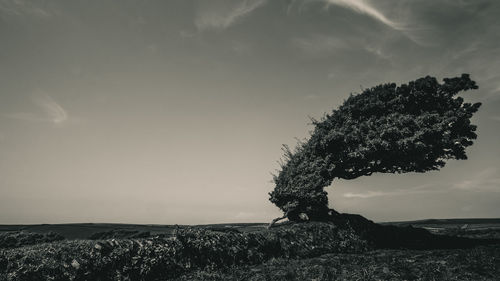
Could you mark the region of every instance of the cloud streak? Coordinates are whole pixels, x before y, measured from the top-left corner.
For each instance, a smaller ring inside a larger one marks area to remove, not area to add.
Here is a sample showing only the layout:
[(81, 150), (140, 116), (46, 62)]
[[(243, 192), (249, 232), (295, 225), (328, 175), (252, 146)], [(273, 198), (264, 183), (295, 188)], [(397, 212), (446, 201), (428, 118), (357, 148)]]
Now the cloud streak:
[(44, 96), (44, 97), (35, 101), (45, 112), (51, 122), (55, 124), (61, 124), (67, 121), (68, 119), (68, 114), (64, 108), (63, 108), (49, 96)]
[(195, 26), (199, 31), (212, 30), (223, 30), (233, 25), (238, 21), (266, 3), (267, 0), (244, 0), (236, 3), (224, 1), (222, 2), (210, 2), (210, 6), (205, 6), (200, 9), (195, 21)]
[[(343, 7), (359, 14), (365, 15), (371, 18), (395, 31), (399, 32), (414, 43), (420, 46), (427, 47), (432, 46), (435, 44), (424, 39), (425, 33), (434, 30), (436, 26), (429, 26), (423, 27), (422, 22), (414, 23), (412, 24), (410, 19), (411, 12), (414, 11), (413, 7), (408, 2), (404, 2), (406, 9), (396, 9), (396, 14), (398, 14), (398, 18), (404, 18), (406, 22), (396, 21), (387, 17), (385, 12), (378, 8), (372, 5), (371, 1), (367, 0), (319, 0), (325, 2), (329, 6), (336, 6)], [(416, 23), (418, 27), (415, 26)]]
[(376, 20), (391, 28), (397, 30), (401, 29), (401, 25), (387, 18), (383, 13), (378, 10), (365, 0), (325, 0), (326, 4), (335, 5), (350, 9), (358, 13), (367, 15)]
[(500, 179), (498, 176), (498, 169), (495, 167), (490, 167), (481, 171), (472, 177), (455, 183), (451, 185), (439, 184), (428, 184), (407, 188), (409, 189), (399, 189), (392, 191), (370, 191), (354, 193), (349, 192), (343, 194), (343, 198), (356, 199), (366, 199), (378, 197), (393, 196), (416, 194), (441, 193), (447, 193), (460, 191), (469, 192), (500, 192)]
[(399, 189), (392, 191), (369, 191), (358, 193), (344, 193), (342, 197), (348, 198), (361, 199), (365, 199), (377, 197), (388, 196), (394, 196), (414, 194), (440, 193), (444, 193), (448, 191), (445, 189), (436, 188), (436, 186), (432, 184), (421, 185), (412, 187), (405, 189)]
[(68, 121), (69, 116), (66, 110), (53, 99), (47, 95), (42, 96), (33, 98), (33, 103), (40, 109), (44, 112), (43, 113), (21, 112), (12, 113), (7, 115), (8, 118), (20, 120), (29, 122), (38, 123), (36, 122), (45, 123), (51, 123), (55, 125), (62, 125)]
[(343, 197), (348, 198), (360, 198), (364, 199), (369, 198), (383, 196), (388, 194), (386, 191), (386, 193), (378, 191), (367, 191), (369, 192), (359, 193), (347, 193), (343, 194)]
[(314, 34), (306, 38), (300, 38), (296, 37), (291, 40), (292, 45), (301, 50), (304, 54), (312, 56), (318, 56), (325, 55), (337, 50), (343, 50), (348, 49), (349, 45), (347, 41), (336, 37), (331, 36), (327, 36), (319, 34)]
[(498, 169), (495, 167), (490, 167), (480, 172), (473, 177), (456, 183), (452, 186), (455, 189), (466, 191), (481, 191), (496, 192), (500, 192), (500, 178), (496, 175), (498, 175)]
[[(52, 7), (51, 5), (45, 5), (41, 6), (40, 4), (35, 1), (15, 0), (0, 0), (0, 12), (8, 15), (15, 16), (33, 16), (39, 18), (49, 18), (57, 13)], [(47, 6), (51, 7), (52, 8), (47, 8)]]

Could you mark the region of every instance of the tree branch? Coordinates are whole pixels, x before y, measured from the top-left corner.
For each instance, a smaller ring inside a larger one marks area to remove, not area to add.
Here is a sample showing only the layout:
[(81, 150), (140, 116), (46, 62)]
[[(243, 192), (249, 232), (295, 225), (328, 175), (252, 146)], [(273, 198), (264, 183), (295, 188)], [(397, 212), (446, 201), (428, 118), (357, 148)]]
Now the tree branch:
[(270, 229), (273, 225), (279, 221), (284, 219), (287, 218), (288, 214), (288, 212), (287, 212), (281, 217), (280, 217), (273, 219), (269, 225), (268, 224), (267, 229)]

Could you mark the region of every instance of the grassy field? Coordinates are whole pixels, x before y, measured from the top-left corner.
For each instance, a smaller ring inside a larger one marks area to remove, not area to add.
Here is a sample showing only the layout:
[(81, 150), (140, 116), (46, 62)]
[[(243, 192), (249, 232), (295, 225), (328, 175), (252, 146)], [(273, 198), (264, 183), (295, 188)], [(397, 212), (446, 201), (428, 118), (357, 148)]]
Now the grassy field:
[[(0, 241), (4, 248), (0, 250), (0, 280), (95, 280), (99, 277), (103, 280), (500, 280), (500, 243), (485, 245), (479, 242), (475, 248), (461, 242), (467, 243), (467, 239), (457, 240), (459, 244), (453, 244), (456, 249), (439, 249), (413, 250), (401, 248), (389, 249), (371, 244), (368, 236), (358, 235), (360, 231), (347, 226), (318, 223), (294, 224), (283, 224), (271, 230), (265, 230), (266, 224), (218, 224), (193, 226), (169, 225), (98, 224), (0, 225)], [(448, 219), (382, 223), (386, 225), (395, 225), (411, 231), (416, 228), (425, 228), (436, 234), (473, 238), (500, 239), (500, 219)], [(437, 236), (449, 241), (453, 237)], [(423, 235), (416, 238), (425, 240)]]
[(223, 271), (200, 270), (181, 276), (178, 280), (255, 280), (264, 280), (268, 281), (281, 280), (313, 280), (317, 281), (338, 280), (469, 280), (499, 280), (500, 272), (500, 245), (467, 249), (441, 250), (425, 250), (421, 251), (409, 250), (377, 250), (359, 254), (326, 254), (318, 257), (305, 259), (274, 259), (261, 265), (236, 267)]
[(473, 238), (493, 238), (500, 239), (500, 219), (494, 218), (478, 218), (476, 219), (431, 219), (414, 221), (394, 222), (388, 222), (383, 224), (395, 225), (404, 227), (409, 225), (426, 229), (435, 234), (449, 235)]
[[(148, 225), (140, 224), (124, 224), (102, 223), (76, 223), (74, 224), (44, 224), (22, 225), (0, 225), (0, 232), (11, 231), (23, 231), (39, 233), (55, 232), (63, 236), (67, 239), (87, 239), (97, 233), (115, 230), (120, 230), (140, 232), (150, 232), (151, 235), (162, 234), (171, 234), (177, 228), (188, 227), (185, 225), (158, 225), (152, 224)], [(412, 221), (390, 222), (383, 222), (382, 225), (411, 226), (423, 228), (438, 234), (452, 234), (456, 232), (467, 237), (468, 232), (470, 237), (474, 237), (474, 234), (483, 230), (491, 234), (498, 235), (500, 239), (500, 219), (492, 218), (479, 218), (475, 219), (432, 219)], [(251, 232), (263, 229), (267, 226), (267, 223), (234, 223), (230, 224), (218, 224), (196, 225), (189, 227), (195, 227), (218, 230), (233, 229), (243, 232)]]
[[(76, 223), (74, 224), (44, 224), (22, 225), (0, 225), (0, 232), (15, 231), (22, 231), (40, 233), (54, 232), (63, 236), (67, 239), (87, 239), (96, 233), (112, 231), (113, 230), (120, 230), (140, 232), (150, 232), (151, 235), (162, 234), (171, 234), (177, 228), (188, 227), (185, 225), (155, 225), (133, 224), (94, 223)], [(265, 228), (268, 224), (260, 223), (235, 223), (233, 224), (214, 224), (194, 226), (189, 226), (210, 229), (237, 229), (243, 232), (250, 232)]]

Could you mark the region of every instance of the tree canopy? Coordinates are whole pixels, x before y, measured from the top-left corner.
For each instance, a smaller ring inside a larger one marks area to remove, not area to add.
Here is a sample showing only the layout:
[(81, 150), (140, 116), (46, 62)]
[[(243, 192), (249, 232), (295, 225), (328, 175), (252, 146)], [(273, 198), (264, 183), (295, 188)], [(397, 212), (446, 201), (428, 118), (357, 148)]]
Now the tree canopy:
[(423, 172), (442, 169), (448, 159), (467, 159), (465, 148), (473, 144), (472, 140), (477, 138), (475, 125), (471, 124), (470, 120), (481, 104), (464, 102), (463, 98), (455, 96), (460, 92), (478, 88), (475, 81), (471, 80), (468, 74), (462, 74), (461, 77), (445, 78), (440, 84), (436, 78), (429, 76), (398, 86), (394, 83), (383, 84), (364, 90), (361, 94), (351, 95), (339, 108), (326, 115), (320, 120), (313, 120), (314, 129), (308, 141), (300, 142), (293, 151), (284, 145), (284, 158), (278, 174), (274, 176), (275, 189), (270, 193), (270, 200), (283, 211), (290, 220), (300, 220), (299, 214), (306, 214), (312, 220), (321, 219), (329, 211), (327, 194), (323, 188), (329, 186), (335, 178), (352, 179), (377, 173), (394, 173)]

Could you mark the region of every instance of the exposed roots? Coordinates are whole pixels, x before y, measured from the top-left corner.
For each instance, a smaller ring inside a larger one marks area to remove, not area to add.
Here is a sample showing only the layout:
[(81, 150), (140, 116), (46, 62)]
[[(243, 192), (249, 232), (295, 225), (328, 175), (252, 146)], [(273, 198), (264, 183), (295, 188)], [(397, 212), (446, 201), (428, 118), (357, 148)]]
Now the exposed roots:
[(266, 227), (269, 229), (276, 223), (279, 221), (284, 219), (288, 217), (288, 212), (286, 213), (281, 217), (276, 218), (271, 221), (271, 223)]

